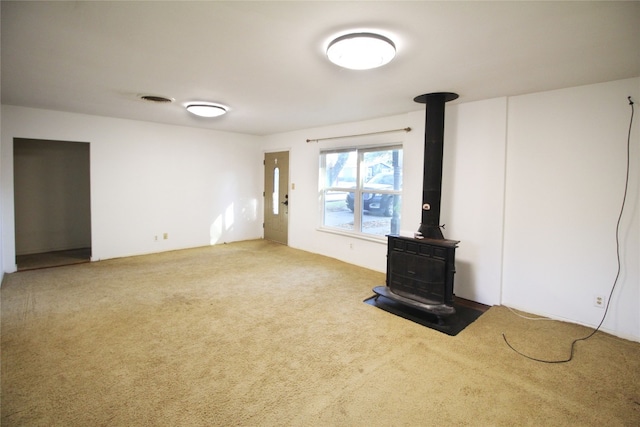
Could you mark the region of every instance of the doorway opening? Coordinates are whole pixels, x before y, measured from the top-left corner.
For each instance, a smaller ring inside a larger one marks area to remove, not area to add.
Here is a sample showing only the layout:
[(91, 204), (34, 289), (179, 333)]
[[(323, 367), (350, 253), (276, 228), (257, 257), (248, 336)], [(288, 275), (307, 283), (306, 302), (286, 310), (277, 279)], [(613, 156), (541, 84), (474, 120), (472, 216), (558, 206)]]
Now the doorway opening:
[(90, 166), (90, 143), (18, 138), (14, 138), (14, 198), (16, 263), (19, 271), (73, 264), (90, 261), (91, 255)]

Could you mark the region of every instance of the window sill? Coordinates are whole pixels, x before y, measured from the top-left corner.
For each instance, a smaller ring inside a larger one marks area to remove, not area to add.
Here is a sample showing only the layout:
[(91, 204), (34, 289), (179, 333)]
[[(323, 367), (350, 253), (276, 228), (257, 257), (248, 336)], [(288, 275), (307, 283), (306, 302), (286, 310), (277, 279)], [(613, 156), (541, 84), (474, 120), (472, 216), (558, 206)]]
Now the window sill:
[(359, 233), (343, 231), (333, 228), (319, 227), (315, 230), (322, 232), (339, 235), (341, 236), (378, 243), (387, 245), (387, 236), (372, 235), (368, 235), (363, 233)]

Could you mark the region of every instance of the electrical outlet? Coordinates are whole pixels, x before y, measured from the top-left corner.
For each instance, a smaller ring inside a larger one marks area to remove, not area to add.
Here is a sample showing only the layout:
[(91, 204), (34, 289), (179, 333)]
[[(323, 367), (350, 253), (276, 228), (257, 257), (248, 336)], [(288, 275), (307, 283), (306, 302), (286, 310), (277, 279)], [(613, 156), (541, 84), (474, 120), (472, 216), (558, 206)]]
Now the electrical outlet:
[(600, 308), (604, 308), (606, 304), (606, 299), (604, 296), (600, 295), (595, 295), (594, 298), (594, 306)]
[(158, 237), (156, 234), (154, 237), (155, 242), (156, 241), (158, 241)]
[(168, 233), (163, 233), (163, 239), (166, 239), (164, 240), (168, 239)]
[(353, 249), (354, 247), (353, 243), (350, 243), (349, 245), (350, 249)]

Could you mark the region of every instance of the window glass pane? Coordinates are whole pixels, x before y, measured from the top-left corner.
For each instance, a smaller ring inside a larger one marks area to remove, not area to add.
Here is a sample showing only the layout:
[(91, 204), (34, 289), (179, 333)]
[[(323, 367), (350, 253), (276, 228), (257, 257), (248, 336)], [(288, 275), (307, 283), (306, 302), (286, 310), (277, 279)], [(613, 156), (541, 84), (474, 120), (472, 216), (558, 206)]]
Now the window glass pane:
[(391, 234), (399, 234), (400, 226), (401, 195), (383, 195), (371, 193), (365, 193), (363, 203), (364, 208), (361, 213), (361, 232), (366, 234), (384, 236)]
[(397, 149), (391, 150), (372, 151), (364, 153), (363, 160), (363, 168), (364, 188), (371, 189), (402, 190), (402, 150)]
[(333, 187), (352, 188), (356, 186), (357, 162), (357, 154), (355, 150), (354, 151), (334, 153), (330, 153), (326, 154), (326, 162), (325, 187)]
[(348, 193), (347, 189), (352, 189), (356, 186), (357, 162), (357, 152), (353, 150), (344, 152), (330, 153), (325, 154), (325, 172), (324, 211), (324, 218), (323, 225), (325, 226), (338, 228), (342, 230), (354, 230), (353, 203), (353, 198), (351, 198), (351, 211), (348, 206)]
[(273, 174), (273, 182), (272, 205), (272, 210), (274, 215), (278, 215), (279, 211), (279, 167), (275, 167)]
[(324, 225), (326, 226), (338, 228), (344, 230), (354, 230), (353, 193), (334, 191), (328, 190), (330, 191), (325, 191), (324, 200)]

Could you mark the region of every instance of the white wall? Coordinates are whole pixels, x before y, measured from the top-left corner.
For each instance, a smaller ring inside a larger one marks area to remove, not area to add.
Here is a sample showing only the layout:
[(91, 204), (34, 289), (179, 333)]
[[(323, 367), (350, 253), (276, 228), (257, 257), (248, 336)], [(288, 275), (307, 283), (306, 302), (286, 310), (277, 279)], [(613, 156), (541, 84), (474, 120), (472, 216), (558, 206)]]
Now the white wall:
[[(15, 271), (15, 245), (13, 179), (13, 137), (90, 142), (91, 172), (92, 252), (95, 260), (171, 250), (234, 241), (258, 238), (262, 235), (261, 206), (261, 158), (260, 139), (252, 136), (143, 122), (8, 106), (2, 106), (2, 219), (4, 268), (6, 272)], [(163, 233), (168, 233), (168, 240), (162, 240)]]
[[(616, 224), (622, 201), (625, 177), (626, 148), (631, 108), (628, 104), (627, 95), (640, 100), (640, 79), (632, 79), (509, 98), (505, 224), (503, 303), (527, 311), (594, 326), (599, 323), (604, 311), (593, 304), (595, 294), (608, 296), (616, 275)], [(625, 212), (620, 225), (622, 270), (603, 329), (625, 337), (640, 339), (639, 213), (638, 208), (639, 125), (637, 119), (632, 133), (630, 184)]]
[(443, 170), (443, 190), (442, 223), (446, 224), (446, 235), (461, 241), (456, 254), (455, 294), (459, 296), (490, 305), (500, 304), (504, 205), (507, 105), (506, 97), (490, 100), (454, 105), (446, 111), (445, 124), (445, 148)]

